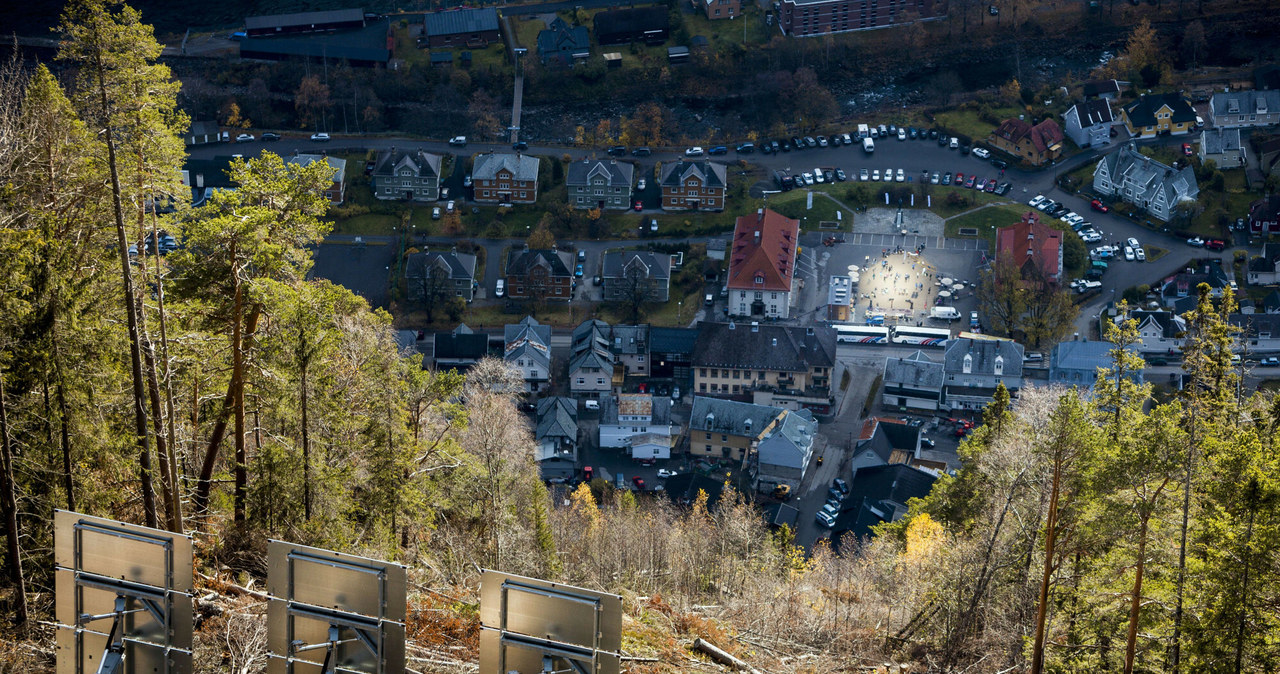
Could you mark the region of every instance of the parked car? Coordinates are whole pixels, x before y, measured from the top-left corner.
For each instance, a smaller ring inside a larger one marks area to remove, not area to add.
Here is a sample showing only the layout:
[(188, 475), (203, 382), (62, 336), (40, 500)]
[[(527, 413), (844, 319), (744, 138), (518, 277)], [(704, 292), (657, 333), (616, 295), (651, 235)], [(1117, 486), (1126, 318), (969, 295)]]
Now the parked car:
[(633, 209), (638, 212), (643, 211), (643, 202), (639, 200), (634, 202)]
[[(871, 180), (874, 181), (880, 181), (881, 177), (880, 170), (878, 169), (872, 169)], [(862, 170), (865, 171), (865, 169)]]
[(722, 146), (716, 146), (711, 148), (708, 152), (709, 155), (722, 155), (727, 154), (728, 150), (726, 146), (720, 145)]
[(495, 290), (495, 297), (503, 297), (505, 293), (505, 279), (498, 279), (496, 283)]
[(965, 182), (965, 174), (961, 172), (956, 172), (954, 179), (953, 184), (958, 187), (963, 187)]
[(1011, 191), (1012, 185), (1008, 182), (1004, 182), (998, 184), (995, 190), (995, 194), (1003, 196), (1004, 195)]
[(973, 155), (982, 159), (988, 159), (990, 156), (990, 151), (984, 148), (980, 147), (976, 147), (971, 150)]
[(264, 132), (261, 136), (261, 140), (267, 142), (272, 142), (281, 140), (282, 137), (281, 134), (274, 132)]
[(677, 471), (665, 469), (659, 469), (657, 472), (657, 477), (665, 479), (666, 478), (673, 477), (677, 475)]
[(847, 482), (841, 478), (834, 478), (832, 485), (842, 493), (847, 495), (849, 491), (849, 487)]
[(896, 174), (896, 182), (905, 182), (905, 173), (903, 169), (899, 168)]
[(816, 139), (819, 147), (828, 147), (829, 143), (827, 137), (823, 135), (816, 136)]
[(432, 212), (432, 219), (439, 219), (441, 216), (441, 211), (439, 207), (433, 207)]
[(1123, 251), (1124, 257), (1126, 261), (1135, 261), (1135, 256), (1134, 250), (1130, 245), (1125, 245)]
[(705, 152), (703, 148), (699, 146), (694, 146), (686, 149), (684, 153), (686, 157), (693, 157), (702, 156)]
[(512, 149), (515, 151), (527, 151), (529, 146), (527, 142), (523, 141), (518, 141), (512, 144)]
[(1134, 250), (1136, 261), (1146, 261), (1146, 256), (1144, 248), (1139, 247)]
[(642, 191), (646, 189), (647, 184), (645, 178), (639, 178), (636, 189), (638, 191)]
[(1193, 247), (1202, 247), (1205, 245), (1205, 241), (1199, 237), (1192, 237), (1194, 238), (1187, 239), (1186, 243)]
[(467, 137), (460, 135), (461, 136), (456, 136), (450, 139), (447, 143), (451, 146), (465, 146), (467, 143)]
[(736, 146), (735, 151), (742, 154), (747, 154), (751, 153), (755, 151), (755, 145), (749, 142), (747, 143), (743, 143)]
[(996, 168), (1002, 171), (1007, 169), (1008, 165), (1006, 161), (999, 159), (992, 159), (990, 163)]
[(236, 142), (250, 142), (255, 140), (255, 135), (247, 133), (242, 133), (237, 135)]
[(898, 140), (903, 141), (907, 140), (907, 135), (905, 129), (901, 128), (897, 128), (897, 136)]
[(1280, 358), (1274, 357), (1267, 357), (1262, 359), (1261, 359), (1259, 364), (1265, 366), (1280, 366)]
[(953, 179), (952, 173), (948, 171), (943, 176), (941, 184), (947, 186), (952, 184), (952, 177)]
[(941, 177), (938, 172), (933, 172), (930, 178), (930, 183), (935, 185), (940, 183)]
[(658, 222), (655, 217), (650, 220), (650, 232), (658, 232)]
[(641, 157), (646, 156), (650, 156), (651, 152), (650, 147), (645, 146), (634, 148), (631, 152), (632, 156)]
[(846, 181), (847, 177), (845, 173), (841, 168), (836, 168), (834, 173), (837, 181), (842, 182)]
[(1184, 156), (1191, 157), (1194, 153), (1191, 143), (1182, 143), (1182, 151)]
[(832, 517), (825, 512), (819, 511), (815, 516), (815, 521), (819, 524), (829, 529), (833, 529), (835, 525), (835, 518)]
[(1028, 203), (1029, 206), (1038, 208), (1040, 205), (1046, 201), (1046, 197), (1042, 195), (1038, 195), (1031, 199)]
[(869, 181), (870, 177), (868, 169), (862, 168), (859, 172), (859, 181)]
[(1225, 241), (1218, 239), (1212, 239), (1205, 242), (1204, 247), (1209, 250), (1222, 251), (1225, 247)]
[(966, 178), (965, 187), (968, 188), (972, 188), (975, 182), (975, 176), (971, 175)]
[(471, 174), (466, 174), (464, 177), (463, 184), (464, 188), (468, 188), (472, 187), (473, 183)]
[(956, 137), (951, 137), (949, 141), (949, 149), (958, 149), (960, 146), (960, 140)]
[(640, 491), (644, 491), (645, 487), (645, 481), (641, 477), (637, 476), (633, 476), (632, 481), (634, 483), (636, 490)]
[(1109, 207), (1102, 203), (1100, 200), (1096, 199), (1092, 200), (1090, 205), (1093, 210), (1105, 213), (1109, 212)]

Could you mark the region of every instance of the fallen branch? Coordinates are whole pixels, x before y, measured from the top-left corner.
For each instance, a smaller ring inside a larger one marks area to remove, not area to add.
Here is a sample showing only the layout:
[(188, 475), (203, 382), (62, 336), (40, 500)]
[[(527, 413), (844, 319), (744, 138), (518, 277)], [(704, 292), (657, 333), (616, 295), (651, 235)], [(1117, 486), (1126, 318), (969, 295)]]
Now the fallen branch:
[(651, 657), (629, 656), (624, 655), (620, 656), (620, 661), (643, 662), (658, 662), (661, 660), (655, 657)]
[(268, 594), (247, 588), (236, 584), (230, 581), (213, 577), (197, 572), (196, 575), (205, 580), (218, 586), (227, 588), (233, 594), (252, 597), (261, 601), (269, 601), (271, 598)]
[(698, 637), (694, 643), (694, 648), (706, 654), (719, 663), (729, 666), (736, 670), (741, 670), (749, 672), (752, 674), (759, 674), (759, 672), (740, 659), (734, 656), (705, 640)]

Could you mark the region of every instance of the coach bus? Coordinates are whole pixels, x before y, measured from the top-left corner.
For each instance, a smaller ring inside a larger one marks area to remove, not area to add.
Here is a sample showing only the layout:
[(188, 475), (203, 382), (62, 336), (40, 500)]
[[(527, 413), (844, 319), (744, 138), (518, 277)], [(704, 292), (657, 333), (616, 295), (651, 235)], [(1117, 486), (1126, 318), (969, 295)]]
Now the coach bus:
[(873, 344), (881, 344), (888, 343), (890, 335), (890, 329), (882, 326), (860, 325), (836, 325), (837, 342)]
[(905, 344), (925, 346), (945, 347), (951, 337), (950, 330), (943, 328), (933, 328), (900, 326), (894, 328), (892, 342), (899, 344)]

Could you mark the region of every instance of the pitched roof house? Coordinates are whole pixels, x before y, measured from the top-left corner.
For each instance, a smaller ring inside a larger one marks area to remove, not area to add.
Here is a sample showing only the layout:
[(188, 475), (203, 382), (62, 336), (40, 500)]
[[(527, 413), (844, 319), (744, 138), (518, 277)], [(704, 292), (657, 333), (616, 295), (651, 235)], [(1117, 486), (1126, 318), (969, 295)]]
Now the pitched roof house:
[(799, 222), (769, 209), (762, 208), (752, 215), (741, 216), (737, 218), (729, 255), (728, 290), (728, 312), (734, 316), (765, 316), (775, 318), (787, 318), (790, 311), (798, 246)]
[(699, 395), (694, 398), (687, 429), (688, 449), (694, 456), (729, 459), (740, 462), (748, 459), (749, 453), (781, 417), (784, 411), (780, 408), (709, 397)]
[(555, 396), (539, 399), (536, 407), (535, 446), (535, 458), (538, 462), (542, 479), (565, 478), (572, 477), (576, 468), (579, 426), (577, 402), (570, 398)]
[(671, 271), (671, 259), (669, 255), (646, 251), (620, 250), (610, 250), (604, 254), (602, 264), (602, 298), (606, 301), (626, 301), (638, 296), (649, 302), (668, 302)]
[(1008, 340), (957, 338), (949, 342), (944, 355), (945, 389), (945, 401), (951, 410), (980, 410), (990, 403), (998, 385), (1003, 383), (1011, 394), (1015, 394), (1022, 386), (1024, 348), (1021, 344)]
[(424, 13), (424, 31), (427, 43), (433, 48), (466, 46), (472, 48), (482, 48), (501, 39), (496, 8), (468, 9), (456, 8), (442, 11)]
[(937, 478), (933, 473), (905, 464), (890, 464), (881, 466), (873, 466), (859, 470), (851, 482), (849, 494), (845, 497), (832, 532), (833, 549), (839, 551), (841, 547), (871, 537), (873, 528), (881, 523), (896, 521), (907, 514), (909, 500), (916, 498), (922, 498), (928, 494)]
[(1110, 133), (1115, 122), (1110, 105), (1110, 100), (1105, 98), (1096, 98), (1076, 103), (1063, 114), (1065, 133), (1079, 146), (1084, 148), (1108, 144), (1110, 140)]
[[(1141, 354), (1172, 354), (1181, 349), (1183, 335), (1186, 329), (1186, 323), (1182, 316), (1169, 311), (1130, 311), (1128, 317), (1137, 323), (1139, 340), (1136, 346)], [(1115, 321), (1125, 321), (1125, 316), (1116, 316)]]
[(597, 208), (626, 210), (632, 206), (631, 201), (634, 166), (626, 162), (619, 162), (613, 159), (605, 160), (586, 159), (569, 163), (566, 180), (568, 202), (576, 208), (583, 209)]
[(573, 278), (570, 253), (553, 250), (534, 250), (512, 251), (509, 256), (505, 275), (507, 295), (514, 299), (556, 300), (568, 301), (572, 299), (572, 286)]
[(325, 161), (333, 171), (331, 183), (324, 191), (326, 197), (332, 204), (341, 204), (345, 201), (346, 172), (347, 160), (320, 154), (295, 154), (287, 159), (287, 163), (297, 164), (304, 167), (318, 161)]
[[(663, 439), (654, 442), (654, 438), (644, 438), (649, 454), (639, 455), (633, 452), (631, 459), (670, 459), (672, 428), (671, 408), (673, 403), (668, 397), (645, 394), (620, 394), (616, 396), (606, 396), (601, 400), (599, 422), (599, 446), (614, 448), (638, 448), (633, 440), (640, 435), (658, 436)], [(658, 456), (651, 455), (655, 449), (659, 452)]]
[(675, 211), (690, 210), (720, 211), (724, 209), (727, 189), (727, 171), (725, 165), (705, 160), (694, 161), (682, 159), (662, 164), (659, 183), (662, 193), (662, 209)]
[(1219, 168), (1233, 168), (1245, 165), (1246, 158), (1245, 150), (1241, 142), (1240, 128), (1224, 128), (1214, 127), (1201, 131), (1199, 155), (1201, 161), (1213, 160)]
[(813, 450), (818, 424), (809, 410), (784, 411), (777, 424), (758, 444), (751, 463), (750, 469), (754, 474), (756, 488), (761, 491), (772, 491), (776, 485), (787, 484), (794, 490), (798, 490), (813, 456)]
[(834, 329), (826, 326), (800, 327), (776, 325), (745, 325), (700, 322), (698, 326), (698, 337), (692, 357), (695, 390), (699, 395), (748, 396), (769, 392), (773, 404), (812, 408), (818, 413), (825, 413), (825, 406), (830, 404), (830, 389), (835, 360), (836, 337)]
[(896, 408), (902, 411), (915, 410), (935, 411), (942, 408), (943, 394), (945, 377), (943, 364), (930, 359), (920, 350), (904, 358), (886, 358), (882, 381), (884, 386), (882, 404), (887, 408)]
[(1083, 95), (1086, 99), (1095, 98), (1101, 98), (1111, 100), (1117, 98), (1120, 92), (1120, 86), (1118, 81), (1114, 79), (1102, 80), (1086, 82), (1083, 86)]
[(584, 59), (590, 56), (590, 43), (588, 29), (584, 26), (570, 26), (563, 19), (556, 17), (547, 28), (539, 32), (537, 38), (537, 51), (543, 65), (553, 61), (568, 63), (576, 59)]
[(504, 360), (519, 369), (525, 382), (526, 392), (537, 392), (550, 382), (550, 373), (551, 357), (550, 349), (551, 327), (541, 324), (529, 315), (517, 323), (504, 326)]
[(860, 469), (888, 464), (911, 463), (919, 457), (921, 438), (920, 429), (901, 420), (879, 417), (873, 417), (864, 421), (861, 433), (855, 443), (851, 458), (851, 473), (849, 477), (854, 478)]
[(1211, 97), (1209, 107), (1210, 119), (1214, 127), (1223, 128), (1258, 127), (1280, 124), (1280, 90), (1248, 90), (1216, 93)]
[(469, 368), (488, 355), (488, 335), (484, 333), (476, 333), (463, 323), (452, 331), (445, 333), (436, 333), (433, 337), (432, 359), (436, 370), (452, 369), (461, 372), (466, 372)]
[(533, 204), (537, 201), (538, 177), (540, 162), (539, 157), (523, 154), (489, 152), (480, 154), (475, 157), (472, 168), (474, 201), (485, 203)]
[(1189, 102), (1179, 93), (1147, 94), (1122, 108), (1122, 118), (1130, 134), (1135, 137), (1147, 138), (1168, 134), (1178, 135), (1190, 132), (1195, 125), (1196, 115)]
[(614, 355), (609, 349), (609, 325), (599, 320), (591, 319), (582, 323), (573, 331), (571, 348), (572, 352), (569, 365), (570, 391), (575, 395), (593, 398), (605, 396), (612, 390), (616, 374), (615, 369), (616, 360)]
[(393, 148), (379, 152), (371, 178), (374, 194), (379, 199), (403, 199), (417, 201), (436, 202), (439, 197), (439, 182), (442, 156), (420, 150), (406, 151)]
[(447, 252), (441, 251), (427, 251), (409, 255), (405, 265), (405, 277), (408, 300), (420, 302), (424, 301), (441, 302), (450, 297), (460, 297), (469, 302), (474, 298), (474, 275), (476, 263), (476, 256), (451, 250)]
[(1273, 233), (1280, 232), (1280, 195), (1272, 194), (1251, 203), (1248, 220), (1250, 232), (1258, 233)]
[(1143, 209), (1160, 220), (1167, 221), (1173, 216), (1175, 205), (1184, 200), (1194, 201), (1200, 195), (1194, 171), (1190, 166), (1176, 170), (1140, 153), (1133, 143), (1127, 143), (1118, 150), (1103, 156), (1095, 169), (1093, 184), (1095, 191), (1100, 194), (1122, 200)]
[[(1048, 383), (1077, 387), (1088, 390), (1092, 389), (1097, 379), (1099, 369), (1113, 366), (1111, 351), (1116, 348), (1115, 344), (1105, 341), (1091, 341), (1087, 339), (1077, 339), (1056, 344), (1050, 354)], [(1138, 370), (1129, 377), (1137, 384), (1141, 384), (1143, 380), (1142, 370)], [(1139, 350), (1131, 345), (1128, 350), (1136, 354)]]
[(1060, 282), (1063, 268), (1063, 251), (1062, 232), (1039, 222), (1038, 215), (1034, 212), (1027, 212), (1020, 222), (997, 230), (997, 258), (1010, 260), (1021, 271), (1024, 279), (1029, 279), (1036, 272), (1055, 282)]
[(1020, 119), (1012, 118), (1003, 121), (989, 137), (989, 142), (994, 146), (1033, 165), (1038, 166), (1062, 156), (1064, 134), (1061, 128), (1054, 119), (1047, 118), (1034, 126)]
[(188, 130), (184, 137), (184, 141), (187, 146), (202, 145), (212, 143), (221, 142), (220, 128), (216, 121), (205, 120), (203, 121), (195, 121), (191, 121)]

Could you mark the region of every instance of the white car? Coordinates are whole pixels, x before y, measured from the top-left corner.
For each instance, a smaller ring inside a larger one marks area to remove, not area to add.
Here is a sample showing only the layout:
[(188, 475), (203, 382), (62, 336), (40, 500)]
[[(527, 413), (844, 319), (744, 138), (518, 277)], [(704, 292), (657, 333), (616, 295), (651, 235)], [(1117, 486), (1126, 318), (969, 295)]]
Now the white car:
[(1048, 199), (1042, 195), (1037, 195), (1028, 202), (1028, 205), (1032, 207), (1038, 207)]
[(824, 176), (822, 169), (816, 169), (813, 173), (815, 182), (820, 184), (826, 182)]
[(1080, 239), (1086, 243), (1095, 243), (1102, 240), (1102, 236), (1098, 232), (1092, 231), (1085, 231), (1080, 234)]
[(446, 202), (446, 212), (453, 212), (456, 206), (455, 201), (451, 200)]
[(865, 168), (860, 169), (859, 177), (860, 181), (864, 181), (864, 182), (869, 180), (869, 171)]
[(1047, 211), (1051, 208), (1057, 204), (1050, 199), (1046, 199), (1035, 207), (1041, 211)]
[(319, 132), (311, 135), (310, 138), (312, 141), (319, 142), (328, 142), (330, 139), (329, 133)]
[[(881, 176), (879, 169), (873, 169), (871, 176), (871, 180), (876, 181), (881, 181)], [(865, 174), (865, 168), (864, 170), (864, 176)]]
[(806, 185), (814, 185), (814, 176), (808, 172), (804, 172), (801, 176), (802, 181)]
[(1205, 245), (1205, 241), (1199, 237), (1194, 237), (1187, 240), (1186, 243), (1191, 246), (1196, 247), (1202, 247)]
[(1137, 261), (1146, 261), (1146, 256), (1144, 248), (1139, 247), (1134, 250), (1135, 257)]
[(955, 149), (959, 148), (960, 144), (958, 137), (951, 137), (949, 144), (949, 149)]
[(685, 156), (690, 157), (702, 156), (704, 153), (704, 149), (699, 146), (696, 146), (686, 149)]
[(1102, 285), (1100, 281), (1086, 280), (1081, 282), (1077, 288), (1078, 292), (1082, 293), (1088, 290), (1099, 288)]
[(236, 142), (250, 142), (255, 140), (255, 136), (253, 134), (244, 133), (237, 135)]
[(973, 148), (971, 153), (976, 156), (982, 159), (988, 159), (990, 156), (990, 151), (984, 148), (978, 147)]
[(905, 173), (903, 169), (899, 168), (896, 174), (896, 182), (905, 182), (906, 178)]
[(1084, 221), (1083, 217), (1073, 212), (1069, 212), (1060, 217), (1060, 219), (1070, 225), (1074, 225), (1078, 223), (1082, 223)]
[(835, 519), (830, 516), (826, 513), (821, 511), (816, 514), (815, 518), (816, 522), (829, 529), (835, 528)]
[(897, 131), (897, 136), (898, 140), (903, 141), (907, 140), (907, 134), (904, 128), (899, 127)]
[(657, 474), (658, 478), (667, 478), (675, 476), (678, 474), (676, 471), (665, 469), (658, 469)]
[(1128, 246), (1136, 249), (1140, 247), (1140, 244), (1137, 239), (1133, 237), (1129, 237), (1126, 242)]
[(1127, 245), (1123, 249), (1124, 257), (1126, 261), (1135, 261), (1135, 256), (1134, 250), (1131, 246)]
[(893, 169), (886, 169), (883, 175), (883, 180), (886, 182), (893, 182)]
[(647, 184), (645, 178), (640, 178), (637, 184), (637, 190), (642, 191), (646, 189)]

